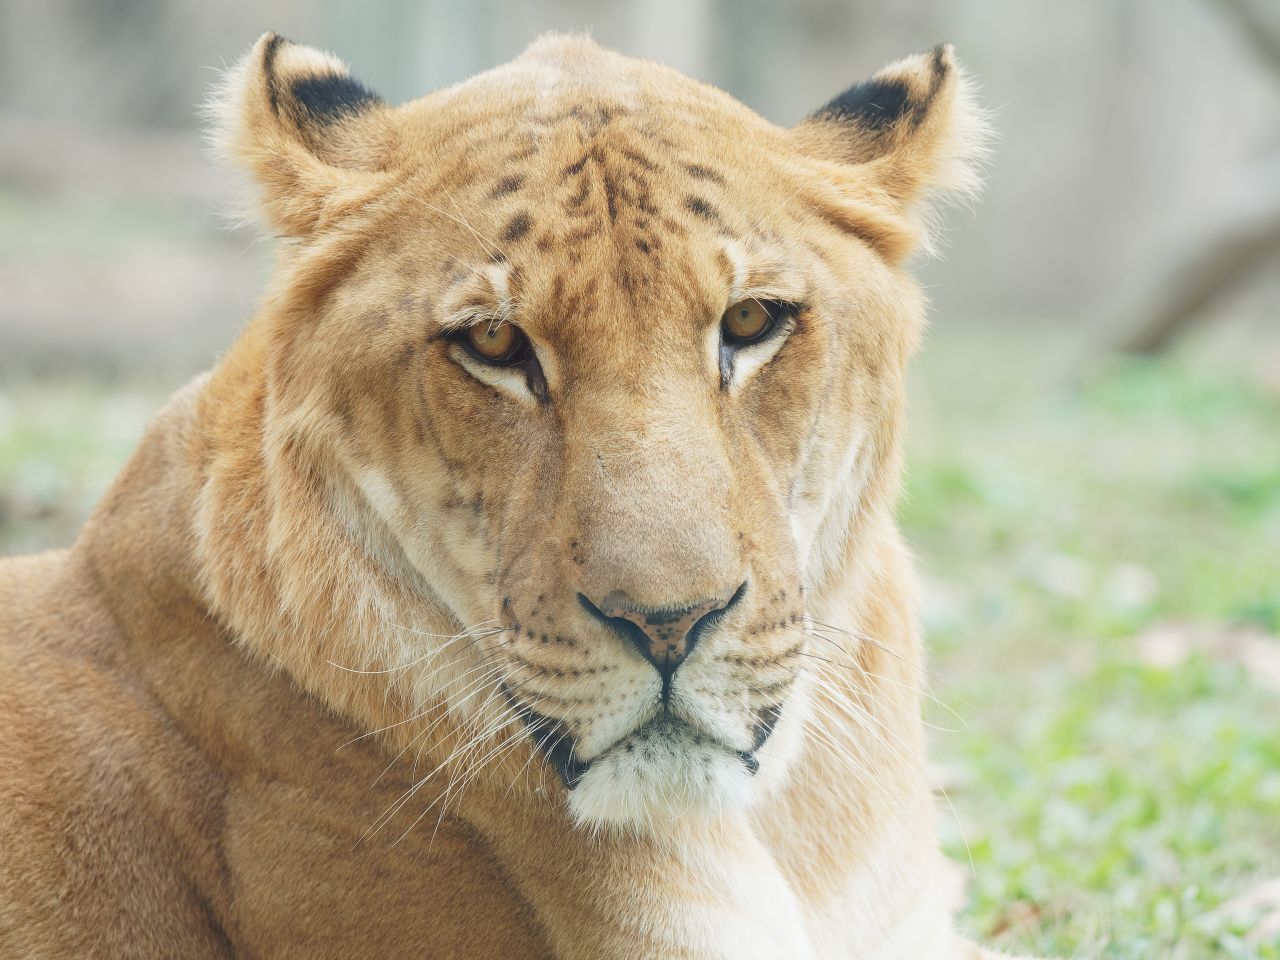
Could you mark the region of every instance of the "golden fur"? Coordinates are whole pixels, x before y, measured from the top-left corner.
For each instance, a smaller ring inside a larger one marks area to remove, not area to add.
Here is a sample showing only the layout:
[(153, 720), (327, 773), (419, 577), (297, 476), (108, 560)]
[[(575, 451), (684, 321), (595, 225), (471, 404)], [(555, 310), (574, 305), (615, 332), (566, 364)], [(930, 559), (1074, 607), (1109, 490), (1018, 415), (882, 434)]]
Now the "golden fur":
[[(895, 63), (791, 130), (773, 127), (721, 92), (574, 37), (544, 37), (513, 63), (397, 109), (381, 103), (328, 55), (266, 35), (229, 77), (216, 106), (215, 143), (256, 180), (258, 215), (284, 240), (270, 296), (218, 367), (174, 396), (70, 550), (0, 563), (0, 957), (890, 958), (967, 960), (985, 955), (952, 932), (953, 875), (938, 851), (918, 712), (922, 674), (909, 563), (894, 523), (905, 366), (921, 332), (923, 303), (902, 262), (923, 241), (924, 202), (971, 189), (981, 122), (949, 47)], [(728, 603), (669, 684), (587, 605), (649, 612)], [(718, 322), (727, 305), (750, 297), (796, 304), (787, 333), (723, 359)], [(517, 370), (484, 366), (455, 336), (474, 323), (518, 325), (536, 348), (537, 364)]]

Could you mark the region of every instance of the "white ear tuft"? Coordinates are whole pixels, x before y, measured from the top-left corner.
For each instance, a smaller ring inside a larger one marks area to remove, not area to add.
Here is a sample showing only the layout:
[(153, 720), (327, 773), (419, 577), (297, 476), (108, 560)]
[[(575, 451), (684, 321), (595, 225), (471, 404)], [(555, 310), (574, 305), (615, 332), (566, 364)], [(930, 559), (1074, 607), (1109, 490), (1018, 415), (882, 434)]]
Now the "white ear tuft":
[[(852, 86), (822, 107), (792, 131), (801, 150), (818, 158), (851, 166), (870, 192), (869, 200), (883, 202), (936, 228), (933, 204), (972, 201), (979, 193), (992, 135), (988, 112), (978, 104), (972, 80), (955, 59), (951, 45), (943, 44), (928, 52), (890, 63), (865, 82)], [(926, 230), (926, 247), (935, 230)]]
[(383, 167), (390, 138), (388, 111), (380, 98), (350, 76), (345, 64), (332, 55), (288, 41), (270, 32), (259, 39), (250, 52), (224, 74), (205, 107), (209, 142), (216, 156), (233, 166), (247, 171), (258, 186), (257, 212), (270, 227), (288, 236), (305, 237), (366, 195), (373, 175)]

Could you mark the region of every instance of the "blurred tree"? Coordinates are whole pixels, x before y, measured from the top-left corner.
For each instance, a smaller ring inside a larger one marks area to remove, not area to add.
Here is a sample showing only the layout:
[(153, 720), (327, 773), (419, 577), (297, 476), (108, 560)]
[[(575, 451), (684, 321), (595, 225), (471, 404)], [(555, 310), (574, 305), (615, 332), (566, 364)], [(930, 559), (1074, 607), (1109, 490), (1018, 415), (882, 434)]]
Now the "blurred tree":
[[(1243, 285), (1265, 264), (1280, 258), (1280, 150), (1262, 165), (1249, 190), (1230, 204), (1208, 243), (1197, 243), (1162, 275), (1145, 299), (1147, 305), (1132, 325), (1127, 327), (1119, 346), (1124, 352), (1155, 353), (1167, 347), (1199, 320), (1209, 315), (1209, 308)], [(1258, 0), (1216, 0), (1216, 5), (1260, 63), (1280, 81), (1280, 23), (1264, 14)]]

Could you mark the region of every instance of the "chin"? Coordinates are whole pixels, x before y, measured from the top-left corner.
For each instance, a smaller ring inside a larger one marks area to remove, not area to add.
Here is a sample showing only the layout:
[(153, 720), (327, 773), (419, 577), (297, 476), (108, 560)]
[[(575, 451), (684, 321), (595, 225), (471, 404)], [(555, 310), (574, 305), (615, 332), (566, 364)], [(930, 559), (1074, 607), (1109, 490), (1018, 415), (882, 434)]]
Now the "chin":
[(740, 751), (675, 714), (657, 714), (587, 762), (554, 763), (568, 790), (568, 809), (578, 828), (594, 833), (616, 832), (638, 836), (669, 836), (675, 821), (695, 823), (746, 812), (760, 799), (771, 795), (788, 781), (793, 763), (802, 748), (803, 733), (811, 706), (807, 685), (802, 676), (788, 701), (750, 751)]
[(664, 831), (673, 820), (707, 819), (748, 809), (756, 795), (759, 762), (754, 755), (736, 752), (693, 731), (687, 725), (658, 718), (642, 727), (592, 761), (569, 794), (570, 812), (579, 827), (593, 831), (617, 831), (646, 834)]

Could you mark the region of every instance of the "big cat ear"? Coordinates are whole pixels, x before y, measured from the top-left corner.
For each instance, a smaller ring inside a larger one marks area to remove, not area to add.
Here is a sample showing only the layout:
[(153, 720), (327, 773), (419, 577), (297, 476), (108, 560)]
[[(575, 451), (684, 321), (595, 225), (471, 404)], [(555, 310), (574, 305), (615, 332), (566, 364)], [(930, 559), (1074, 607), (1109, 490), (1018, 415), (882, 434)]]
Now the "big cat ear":
[(294, 43), (270, 32), (261, 37), (247, 55), (227, 73), (207, 109), (211, 119), (210, 137), (216, 151), (232, 164), (246, 170), (260, 189), (256, 213), (270, 229), (290, 237), (307, 237), (328, 222), (361, 205), (375, 193), (390, 152), (393, 131), (389, 110), (380, 98), (352, 77), (343, 61), (321, 51)]
[(951, 46), (943, 44), (930, 51), (891, 63), (866, 81), (847, 89), (802, 121), (791, 133), (802, 154), (857, 169), (851, 171), (875, 198), (904, 214), (930, 196), (944, 199), (965, 198), (975, 194), (980, 185), (979, 170), (987, 152), (988, 130), (985, 113), (975, 102), (971, 83), (955, 59)]

